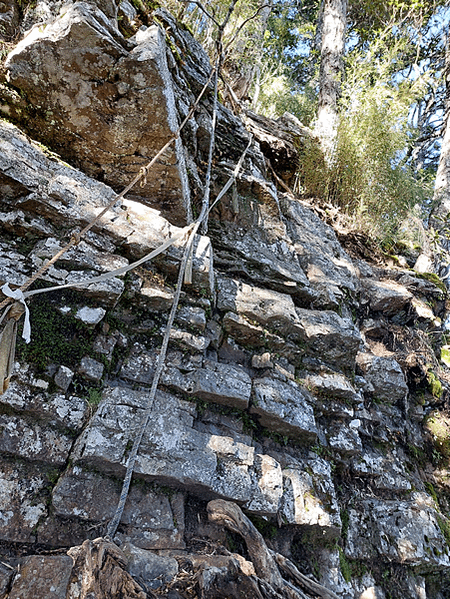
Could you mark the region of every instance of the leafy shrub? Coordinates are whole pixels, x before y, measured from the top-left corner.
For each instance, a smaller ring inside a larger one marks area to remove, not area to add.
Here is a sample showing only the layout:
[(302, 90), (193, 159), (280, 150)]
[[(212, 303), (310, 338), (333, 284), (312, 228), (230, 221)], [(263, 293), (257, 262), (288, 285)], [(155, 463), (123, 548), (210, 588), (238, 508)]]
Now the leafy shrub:
[(355, 224), (369, 231), (373, 237), (388, 246), (395, 242), (401, 230), (401, 224), (415, 206), (424, 202), (432, 193), (431, 183), (420, 173), (415, 173), (407, 161), (407, 150), (414, 138), (415, 132), (408, 122), (411, 105), (423, 92), (423, 81), (397, 80), (396, 74), (399, 69), (398, 58), (401, 54), (401, 41), (389, 49), (378, 40), (367, 53), (352, 52), (349, 58), (341, 101), (340, 121), (334, 155), (328, 162), (321, 160), (317, 150), (312, 152), (305, 150), (300, 167), (300, 177), (304, 192), (332, 203), (354, 218)]

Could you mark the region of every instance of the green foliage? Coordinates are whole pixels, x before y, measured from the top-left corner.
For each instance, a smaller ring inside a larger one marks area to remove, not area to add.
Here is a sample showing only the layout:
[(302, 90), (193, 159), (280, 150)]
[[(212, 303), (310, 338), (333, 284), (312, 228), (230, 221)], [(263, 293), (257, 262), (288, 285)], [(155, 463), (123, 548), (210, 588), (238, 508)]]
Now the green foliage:
[(276, 536), (278, 531), (277, 527), (274, 523), (267, 520), (259, 516), (254, 515), (250, 515), (249, 518), (254, 525), (256, 529), (260, 532), (263, 537), (270, 539), (274, 539)]
[(102, 398), (102, 393), (101, 389), (93, 387), (92, 387), (88, 389), (88, 403), (92, 406), (98, 406)]
[(445, 283), (434, 273), (416, 273), (418, 272), (414, 273), (417, 278), (421, 278), (430, 282), (440, 289), (440, 290), (445, 296), (447, 293), (447, 289)]
[(442, 384), (436, 376), (432, 371), (428, 371), (427, 374), (427, 379), (429, 386), (430, 391), (433, 396), (438, 399), (442, 396), (443, 392)]
[(314, 119), (317, 109), (317, 98), (315, 90), (311, 85), (304, 87), (301, 92), (297, 92), (290, 79), (285, 74), (279, 75), (269, 72), (265, 76), (262, 82), (260, 95), (255, 110), (270, 118), (276, 118), (283, 115), (285, 112), (289, 112), (298, 118), (304, 125), (309, 126)]
[(434, 487), (432, 483), (428, 482), (424, 482), (424, 485), (428, 493), (433, 499), (436, 503), (438, 505), (439, 505), (438, 498)]
[(346, 582), (350, 582), (352, 578), (352, 571), (351, 566), (344, 553), (344, 552), (340, 546), (338, 546), (340, 566), (342, 575), (343, 575), (344, 579)]
[(450, 346), (448, 345), (444, 345), (441, 349), (441, 360), (449, 369), (450, 367)]
[(437, 517), (437, 521), (441, 531), (446, 541), (448, 546), (450, 547), (450, 521), (446, 518), (438, 514)]
[(347, 509), (343, 509), (340, 513), (341, 520), (342, 524), (341, 531), (341, 535), (342, 539), (346, 540), (347, 538), (348, 531), (350, 519), (349, 517), (349, 513)]
[(397, 81), (393, 75), (403, 66), (400, 61), (402, 50), (407, 41), (403, 40), (388, 48), (381, 39), (373, 43), (369, 51), (365, 53), (355, 51), (347, 58), (347, 73), (341, 100), (341, 114), (335, 153), (331, 162), (325, 162), (320, 156), (319, 150), (305, 149), (300, 166), (300, 178), (306, 194), (318, 197), (339, 207), (354, 219), (355, 223), (370, 232), (373, 237), (388, 247), (396, 241), (402, 222), (416, 204), (424, 201), (431, 193), (431, 188), (426, 179), (415, 175), (406, 161), (406, 151), (412, 142), (415, 133), (407, 122), (411, 104), (423, 93), (423, 81)]

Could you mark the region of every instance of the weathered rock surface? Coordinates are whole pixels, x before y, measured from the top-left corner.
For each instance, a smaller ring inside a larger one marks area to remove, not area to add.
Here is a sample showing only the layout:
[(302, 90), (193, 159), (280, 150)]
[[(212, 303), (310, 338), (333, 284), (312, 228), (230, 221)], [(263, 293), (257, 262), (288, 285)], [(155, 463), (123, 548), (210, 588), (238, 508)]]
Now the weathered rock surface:
[(285, 490), (283, 498), (282, 514), (289, 524), (307, 525), (318, 528), (321, 534), (326, 534), (330, 536), (338, 536), (341, 525), (341, 521), (334, 487), (331, 481), (330, 464), (321, 458), (306, 461), (300, 466), (292, 466), (282, 471), (285, 479)]
[(447, 543), (441, 531), (436, 511), (427, 498), (419, 493), (414, 493), (410, 501), (388, 501), (366, 500), (359, 510), (349, 509), (349, 526), (347, 540), (345, 548), (346, 554), (353, 559), (386, 557), (395, 562), (404, 563), (425, 568), (430, 565), (440, 568), (448, 567), (449, 560), (449, 551)]
[(362, 279), (362, 284), (366, 298), (369, 303), (372, 310), (376, 312), (381, 312), (389, 316), (395, 315), (406, 306), (406, 305), (412, 298), (412, 294), (404, 287), (392, 281), (373, 281), (369, 279)]
[[(266, 456), (258, 456), (254, 448), (230, 437), (194, 430), (195, 405), (161, 392), (157, 396), (153, 406), (151, 420), (143, 441), (135, 469), (136, 474), (150, 481), (157, 480), (164, 484), (179, 486), (193, 493), (208, 497), (218, 496), (232, 498), (249, 506), (258, 505), (258, 512), (276, 513), (278, 505), (271, 498), (273, 491), (270, 484), (267, 489), (264, 483), (265, 477), (258, 474), (261, 468), (258, 464)], [(123, 475), (126, 461), (128, 444), (132, 441), (132, 435), (139, 423), (148, 394), (124, 388), (114, 388), (106, 391), (104, 399), (89, 426), (79, 438), (74, 454), (77, 465), (97, 468), (109, 473)], [(280, 465), (272, 460), (271, 470), (279, 471), (281, 479)], [(281, 484), (276, 493), (279, 499), (282, 493)]]
[[(136, 546), (146, 549), (184, 549), (183, 533), (184, 525), (184, 512), (182, 496), (175, 493), (170, 497), (157, 489), (144, 484), (133, 486), (121, 521), (120, 538), (129, 540)], [(64, 518), (77, 518), (104, 526), (112, 519), (120, 496), (120, 485), (116, 479), (112, 479), (97, 472), (88, 470), (75, 466), (67, 471), (59, 480), (53, 491), (52, 501), (56, 516)]]
[(256, 414), (262, 426), (266, 427), (275, 432), (288, 435), (298, 439), (304, 439), (314, 443), (317, 433), (313, 410), (313, 399), (307, 390), (293, 383), (284, 383), (275, 379), (254, 379), (254, 398), (251, 413)]
[[(178, 126), (172, 87), (168, 83), (170, 77), (167, 65), (164, 38), (159, 27), (154, 26), (138, 33), (132, 42), (126, 42), (101, 10), (86, 2), (75, 2), (43, 29), (36, 27), (31, 30), (9, 56), (6, 64), (8, 81), (26, 95), (35, 113), (29, 129), (30, 133), (49, 144), (68, 160), (91, 175), (117, 188), (125, 187), (129, 181), (173, 135)], [(191, 217), (184, 153), (179, 138), (155, 167), (156, 175), (136, 191), (141, 198), (156, 198), (165, 214), (170, 216), (174, 224), (184, 225)]]
[(359, 291), (360, 285), (353, 262), (340, 245), (332, 229), (324, 224), (314, 213), (300, 202), (284, 198), (281, 204), (284, 216), (288, 219), (287, 229), (294, 245), (298, 260), (310, 283), (318, 296), (314, 303), (314, 307), (338, 309), (347, 293), (353, 295)]
[(370, 354), (362, 353), (357, 356), (357, 363), (367, 381), (372, 385), (374, 396), (381, 400), (393, 403), (399, 400), (404, 400), (408, 392), (408, 388), (402, 371), (400, 366), (396, 360), (392, 358), (376, 356)]
[(10, 593), (8, 597), (19, 599), (32, 596), (39, 598), (47, 597), (50, 599), (66, 599), (73, 562), (70, 556), (36, 556), (27, 557), (20, 563), (20, 573), (15, 578)]
[[(448, 305), (438, 284), (402, 269), (370, 264), (347, 253), (331, 228), (319, 219), (320, 208), (278, 191), (264, 161), (268, 157), (278, 178), (291, 182), (297, 157), (296, 142), (311, 135), (287, 114), (276, 122), (250, 114), (248, 121), (260, 142), (252, 142), (235, 183), (209, 216), (208, 234), (196, 236), (191, 284), (183, 284), (164, 367), (114, 545), (102, 538), (117, 506), (127, 462), (149, 395), (186, 239), (182, 237), (152, 261), (95, 285), (87, 280), (140, 259), (180, 233), (191, 217), (190, 194), (198, 209), (211, 134), (211, 94), (208, 90), (177, 141), (127, 197), (114, 205), (115, 195), (172, 135), (193, 104), (211, 71), (208, 56), (164, 8), (145, 14), (127, 2), (47, 0), (30, 5), (24, 17), (14, 1), (0, 6), (5, 35), (16, 25), (24, 35), (6, 60), (7, 77), (0, 85), (0, 109), (19, 126), (0, 121), (0, 282), (19, 286), (110, 202), (110, 209), (80, 243), (48, 270), (36, 287), (84, 281), (80, 287), (27, 299), (31, 314), (31, 343), (26, 347), (19, 334), (13, 378), (0, 403), (0, 597), (137, 598), (156, 593), (175, 599), (255, 596), (255, 566), (241, 555), (241, 542), (207, 519), (206, 500), (227, 499), (249, 513), (269, 544), (342, 599), (444, 599), (450, 592), (450, 562), (445, 434), (424, 432), (422, 420), (432, 409), (435, 426), (448, 402), (448, 368), (436, 359), (445, 336)], [(250, 139), (241, 119), (219, 103), (212, 199), (231, 174)], [(22, 131), (48, 145), (51, 151), (28, 138)], [(61, 161), (54, 151), (84, 172)]]

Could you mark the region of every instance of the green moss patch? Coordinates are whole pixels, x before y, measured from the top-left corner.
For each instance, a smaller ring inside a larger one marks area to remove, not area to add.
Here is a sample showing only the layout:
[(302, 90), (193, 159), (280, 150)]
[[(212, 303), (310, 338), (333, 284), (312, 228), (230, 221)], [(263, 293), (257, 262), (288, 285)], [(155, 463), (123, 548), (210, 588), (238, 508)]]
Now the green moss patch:
[(450, 345), (443, 345), (441, 349), (441, 360), (446, 366), (450, 368)]
[(72, 368), (78, 365), (82, 357), (90, 354), (92, 346), (94, 331), (83, 323), (69, 314), (62, 314), (58, 309), (59, 305), (68, 305), (50, 300), (44, 295), (30, 302), (31, 341), (28, 345), (20, 338), (18, 338), (17, 349), (17, 359), (35, 365), (38, 371), (44, 371), (49, 364), (62, 364)]
[(440, 399), (442, 395), (443, 391), (442, 384), (434, 373), (428, 370), (427, 375), (427, 380), (429, 385), (429, 389), (434, 398)]
[(431, 435), (434, 447), (443, 457), (450, 458), (450, 417), (437, 411), (433, 411), (427, 418), (425, 422), (425, 428)]
[(428, 281), (432, 283), (441, 290), (444, 295), (448, 294), (447, 293), (447, 289), (444, 282), (434, 273), (427, 273), (429, 272), (421, 273), (416, 272), (414, 273), (416, 277), (421, 278)]

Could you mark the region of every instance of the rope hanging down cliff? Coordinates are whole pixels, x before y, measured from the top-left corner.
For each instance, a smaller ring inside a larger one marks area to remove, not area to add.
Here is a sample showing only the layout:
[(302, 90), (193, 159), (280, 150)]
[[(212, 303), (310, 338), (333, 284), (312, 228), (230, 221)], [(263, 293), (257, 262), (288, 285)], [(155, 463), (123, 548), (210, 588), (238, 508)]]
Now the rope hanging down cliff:
[(107, 535), (111, 540), (116, 532), (122, 516), (128, 494), (132, 476), (142, 438), (149, 422), (158, 385), (164, 366), (172, 327), (180, 298), (183, 282), (192, 251), (194, 239), (199, 227), (207, 218), (211, 211), (234, 183), (243, 163), (246, 154), (252, 142), (251, 135), (248, 144), (241, 156), (232, 175), (220, 192), (211, 206), (205, 209), (195, 223), (186, 244), (178, 275), (176, 292), (165, 330), (161, 348), (158, 358), (154, 376), (147, 403), (133, 445), (127, 464), (127, 469), (119, 501), (116, 512), (107, 529)]
[(215, 21), (218, 28), (216, 44), (216, 54), (214, 72), (214, 90), (212, 124), (212, 128), (209, 146), (207, 170), (205, 180), (205, 189), (202, 204), (201, 214), (197, 220), (186, 244), (178, 275), (176, 292), (166, 327), (147, 403), (128, 459), (127, 468), (118, 505), (114, 516), (107, 528), (107, 537), (112, 539), (115, 535), (123, 513), (140, 445), (149, 421), (161, 375), (163, 370), (169, 342), (171, 330), (180, 298), (183, 280), (191, 283), (191, 257), (194, 238), (201, 224), (203, 233), (207, 231), (207, 221), (209, 213), (235, 181), (244, 159), (252, 141), (251, 134), (248, 144), (240, 158), (232, 175), (216, 198), (213, 205), (209, 207), (212, 168), (217, 120), (218, 98), (218, 78), (221, 65), (224, 59), (222, 41), (224, 31), (238, 0), (232, 0), (224, 21), (220, 24)]
[[(113, 205), (119, 201), (142, 179), (146, 178), (150, 170), (156, 162), (179, 136), (181, 132), (196, 110), (213, 77), (217, 80), (217, 71), (218, 63), (211, 70), (208, 78), (184, 120), (173, 135), (147, 165), (143, 167), (128, 185), (116, 196), (80, 231), (73, 232), (68, 243), (48, 261), (18, 289), (11, 290), (7, 282), (1, 289), (1, 293), (6, 297), (0, 302), (0, 310), (6, 308), (0, 318), (0, 324), (6, 320), (3, 330), (0, 334), (0, 396), (7, 390), (14, 363), (16, 341), (18, 325), (21, 315), (25, 312), (25, 321), (23, 337), (28, 344), (30, 340), (29, 329), (29, 314), (25, 302), (26, 298), (38, 293), (43, 293), (59, 289), (103, 281), (113, 276), (124, 274), (128, 271), (151, 259), (166, 249), (187, 232), (185, 228), (179, 234), (140, 260), (125, 268), (85, 281), (29, 292), (25, 291), (46, 272), (54, 263), (79, 242), (106, 213)], [(25, 309), (19, 309), (22, 305)]]
[[(40, 269), (19, 288), (20, 292), (24, 292), (37, 280), (60, 258), (73, 247), (77, 245), (80, 241), (92, 228), (111, 208), (114, 204), (123, 199), (128, 192), (142, 179), (146, 177), (151, 169), (157, 161), (164, 153), (179, 137), (181, 132), (192, 117), (215, 74), (216, 68), (216, 64), (212, 69), (206, 82), (184, 120), (170, 139), (157, 153), (148, 164), (141, 168), (138, 173), (129, 184), (102, 209), (97, 216), (86, 225), (81, 231), (72, 233), (70, 240), (63, 248), (48, 261), (42, 265)], [(0, 302), (0, 311), (14, 300), (8, 295), (5, 299)]]

